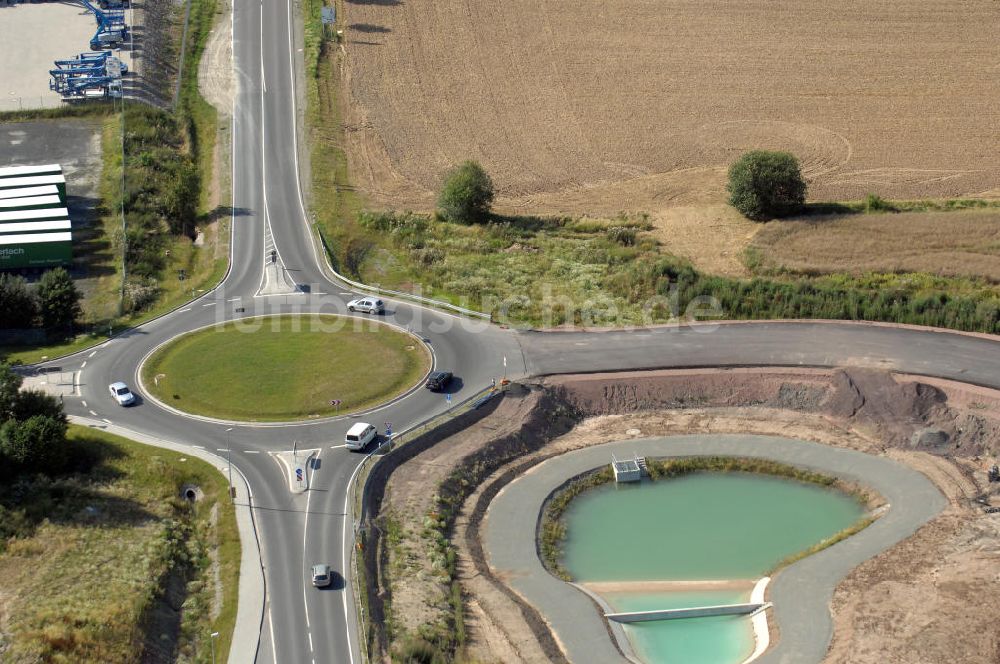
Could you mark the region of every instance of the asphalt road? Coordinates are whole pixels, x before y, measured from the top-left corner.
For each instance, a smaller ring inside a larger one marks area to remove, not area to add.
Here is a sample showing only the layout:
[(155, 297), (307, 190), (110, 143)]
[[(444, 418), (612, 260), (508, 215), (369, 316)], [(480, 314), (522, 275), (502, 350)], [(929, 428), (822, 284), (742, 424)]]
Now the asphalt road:
[[(48, 364), (81, 371), (80, 397), (66, 399), (67, 412), (104, 420), (153, 436), (216, 451), (232, 447), (234, 466), (244, 473), (253, 493), (267, 581), (267, 603), (257, 662), (360, 662), (352, 596), (343, 587), (320, 591), (309, 586), (308, 567), (315, 562), (329, 562), (342, 574), (352, 541), (352, 517), (344, 513), (349, 480), (362, 457), (340, 448), (346, 428), (359, 418), (379, 425), (390, 420), (397, 432), (447, 408), (443, 397), (420, 390), (371, 414), (288, 426), (227, 425), (184, 417), (147, 399), (132, 408), (117, 408), (106, 391), (110, 381), (125, 380), (135, 387), (138, 364), (155, 347), (184, 332), (224, 321), (278, 313), (343, 313), (352, 291), (328, 277), (329, 271), (317, 253), (303, 212), (296, 159), (295, 54), (301, 39), (290, 34), (293, 8), (286, 2), (237, 3), (233, 21), (234, 54), (238, 83), (233, 129), (234, 226), (231, 270), (221, 286), (170, 314), (124, 334), (99, 347)], [(386, 298), (385, 322), (407, 327), (427, 340), (437, 367), (452, 369), (463, 381), (456, 403), (502, 374), (505, 357), (508, 376), (677, 366), (863, 364), (951, 378), (1000, 387), (1000, 344), (967, 336), (849, 325), (789, 324), (724, 325), (711, 332), (689, 329), (599, 333), (520, 333)], [(269, 451), (289, 450), (295, 443), (299, 449), (318, 449), (319, 466), (312, 473), (310, 491), (293, 496)], [(278, 269), (300, 288), (293, 294), (266, 296), (265, 274), (272, 247), (278, 253)]]

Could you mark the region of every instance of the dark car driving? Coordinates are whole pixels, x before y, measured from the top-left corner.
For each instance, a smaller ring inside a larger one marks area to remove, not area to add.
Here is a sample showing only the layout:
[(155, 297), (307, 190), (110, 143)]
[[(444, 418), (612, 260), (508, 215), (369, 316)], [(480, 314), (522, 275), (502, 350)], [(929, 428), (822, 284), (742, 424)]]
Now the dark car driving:
[(438, 391), (446, 388), (453, 378), (453, 373), (446, 371), (435, 371), (430, 374), (426, 383), (425, 387), (433, 391)]

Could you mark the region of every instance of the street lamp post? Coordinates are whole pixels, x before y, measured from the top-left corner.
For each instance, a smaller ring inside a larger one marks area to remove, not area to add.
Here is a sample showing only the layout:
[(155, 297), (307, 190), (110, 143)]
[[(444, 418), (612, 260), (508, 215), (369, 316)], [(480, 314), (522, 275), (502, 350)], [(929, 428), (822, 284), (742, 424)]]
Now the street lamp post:
[(219, 632), (212, 632), (210, 635), (210, 640), (212, 659), (212, 664), (216, 664), (215, 651), (214, 645), (215, 641), (219, 634)]
[(235, 502), (235, 495), (232, 477), (231, 448), (231, 433), (233, 427), (226, 429), (227, 437), (227, 462), (228, 468), (229, 490), (231, 501)]

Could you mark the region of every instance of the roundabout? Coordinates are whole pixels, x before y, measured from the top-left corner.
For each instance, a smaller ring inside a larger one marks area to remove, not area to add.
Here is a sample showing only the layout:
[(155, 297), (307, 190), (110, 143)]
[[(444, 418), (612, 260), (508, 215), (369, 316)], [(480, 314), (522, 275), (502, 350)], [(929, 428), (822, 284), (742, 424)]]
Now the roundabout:
[(391, 401), (413, 389), (425, 377), (433, 361), (421, 340), (388, 324), (344, 316), (322, 315), (307, 316), (281, 315), (239, 320), (196, 330), (170, 340), (153, 350), (143, 361), (138, 372), (143, 392), (164, 406), (191, 415), (218, 420), (252, 422), (284, 422), (334, 417), (355, 413)]

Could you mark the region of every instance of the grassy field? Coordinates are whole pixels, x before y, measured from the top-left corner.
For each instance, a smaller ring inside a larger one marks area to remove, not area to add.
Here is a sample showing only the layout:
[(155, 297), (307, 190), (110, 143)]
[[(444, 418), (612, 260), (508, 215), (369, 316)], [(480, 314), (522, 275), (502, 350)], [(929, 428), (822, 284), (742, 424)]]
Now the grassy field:
[[(203, 330), (179, 339), (154, 353), (141, 369), (145, 387), (162, 402), (193, 414), (244, 421), (279, 421), (334, 415), (356, 411), (380, 403), (412, 387), (429, 368), (429, 355), (414, 338), (373, 322), (331, 316), (315, 317), (280, 317), (256, 319)], [(342, 402), (338, 409), (329, 404), (334, 398)]]
[[(155, 661), (211, 662), (208, 634), (217, 630), (216, 654), (220, 663), (227, 659), (236, 615), (240, 554), (240, 544), (225, 477), (201, 461), (140, 444), (93, 429), (70, 426), (72, 472), (55, 478), (37, 477), (0, 487), (0, 660), (12, 664), (24, 662), (119, 664)], [(192, 506), (178, 497), (182, 487), (196, 484), (205, 495)]]
[(947, 212), (914, 212), (850, 215), (770, 222), (763, 226), (750, 245), (757, 273), (788, 273), (810, 275), (841, 273), (862, 274), (868, 272), (917, 272), (946, 277), (978, 277), (992, 283), (1000, 283), (1000, 209)]

